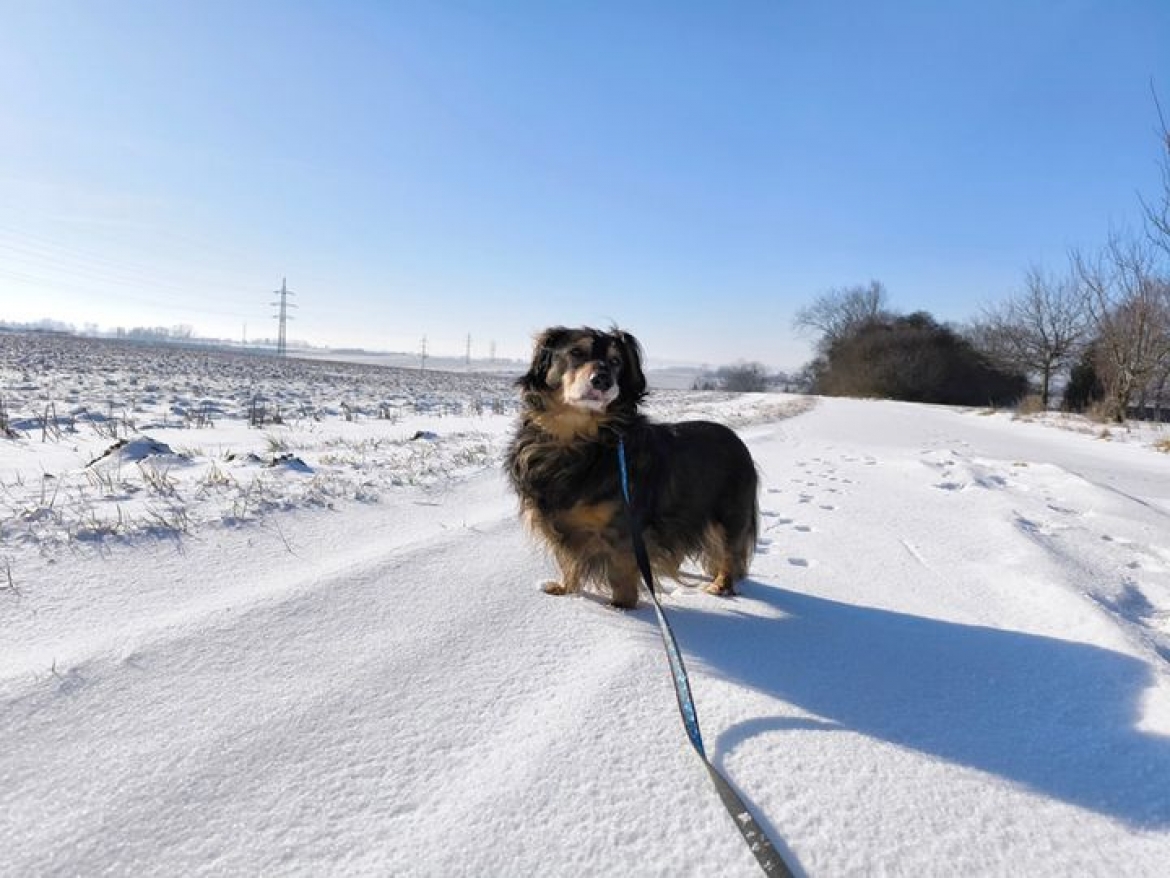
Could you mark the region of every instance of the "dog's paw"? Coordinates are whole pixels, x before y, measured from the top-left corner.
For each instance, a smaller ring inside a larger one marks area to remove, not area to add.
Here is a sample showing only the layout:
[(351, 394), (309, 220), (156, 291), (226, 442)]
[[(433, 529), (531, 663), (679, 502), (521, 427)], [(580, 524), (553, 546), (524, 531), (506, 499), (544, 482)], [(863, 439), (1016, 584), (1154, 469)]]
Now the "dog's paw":
[(704, 588), (705, 592), (712, 595), (726, 597), (735, 596), (736, 592), (733, 585), (718, 578)]
[(560, 596), (570, 594), (572, 591), (560, 582), (550, 580), (541, 584), (540, 589), (546, 594)]

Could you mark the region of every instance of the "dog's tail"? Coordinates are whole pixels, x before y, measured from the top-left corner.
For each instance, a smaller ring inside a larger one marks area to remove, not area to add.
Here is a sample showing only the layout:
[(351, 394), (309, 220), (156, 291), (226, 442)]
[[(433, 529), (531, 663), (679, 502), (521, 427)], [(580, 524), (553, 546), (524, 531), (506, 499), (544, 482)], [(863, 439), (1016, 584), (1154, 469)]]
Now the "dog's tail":
[(759, 530), (759, 508), (758, 487), (759, 479), (753, 463), (754, 486), (753, 487), (750, 519), (745, 529), (742, 544), (738, 547), (743, 554), (740, 559), (742, 576), (746, 577), (757, 549)]

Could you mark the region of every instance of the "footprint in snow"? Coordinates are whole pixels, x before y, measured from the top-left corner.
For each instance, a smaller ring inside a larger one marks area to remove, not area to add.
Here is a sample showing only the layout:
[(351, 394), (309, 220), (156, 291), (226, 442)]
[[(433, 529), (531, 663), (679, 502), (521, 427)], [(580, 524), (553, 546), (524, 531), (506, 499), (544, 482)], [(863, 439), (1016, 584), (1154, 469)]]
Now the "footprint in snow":
[(86, 678), (75, 668), (63, 673), (59, 672), (54, 665), (51, 674), (56, 682), (56, 688), (58, 693), (64, 695), (73, 695), (83, 688), (88, 682)]
[(1120, 546), (1130, 546), (1135, 545), (1133, 541), (1123, 537), (1115, 537), (1103, 534), (1100, 538), (1105, 542), (1114, 543)]
[(1053, 533), (1047, 522), (1031, 519), (1017, 514), (1015, 520), (1015, 526), (1030, 536), (1048, 538), (1053, 537)]

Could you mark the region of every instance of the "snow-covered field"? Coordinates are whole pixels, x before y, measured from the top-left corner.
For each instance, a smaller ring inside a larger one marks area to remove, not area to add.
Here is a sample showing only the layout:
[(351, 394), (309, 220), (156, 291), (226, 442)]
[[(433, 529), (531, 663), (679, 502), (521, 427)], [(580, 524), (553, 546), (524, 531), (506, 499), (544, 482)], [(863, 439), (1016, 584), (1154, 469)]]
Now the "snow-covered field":
[[(506, 379), (182, 352), (0, 334), (0, 530), (0, 874), (751, 875), (758, 871), (684, 738), (651, 611), (617, 612), (595, 598), (549, 598), (536, 589), (550, 564), (522, 530), (498, 466), (516, 408)], [(715, 417), (739, 428), (762, 470), (762, 532), (751, 580), (733, 600), (671, 585), (665, 601), (690, 668), (707, 747), (799, 867), (811, 875), (1162, 875), (1170, 858), (1170, 463), (1164, 432), (871, 401), (659, 392), (650, 407), (658, 418)]]

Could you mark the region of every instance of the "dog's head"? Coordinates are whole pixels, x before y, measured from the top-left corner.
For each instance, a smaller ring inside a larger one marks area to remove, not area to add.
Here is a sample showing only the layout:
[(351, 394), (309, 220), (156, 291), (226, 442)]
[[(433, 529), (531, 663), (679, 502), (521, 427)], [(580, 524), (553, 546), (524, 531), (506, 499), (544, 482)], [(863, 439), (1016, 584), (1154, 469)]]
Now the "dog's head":
[(632, 411), (646, 395), (646, 380), (642, 369), (640, 344), (632, 335), (615, 328), (607, 332), (585, 327), (576, 329), (554, 327), (546, 330), (537, 337), (529, 371), (517, 381), (529, 396), (553, 401), (580, 411), (601, 414), (625, 407)]

